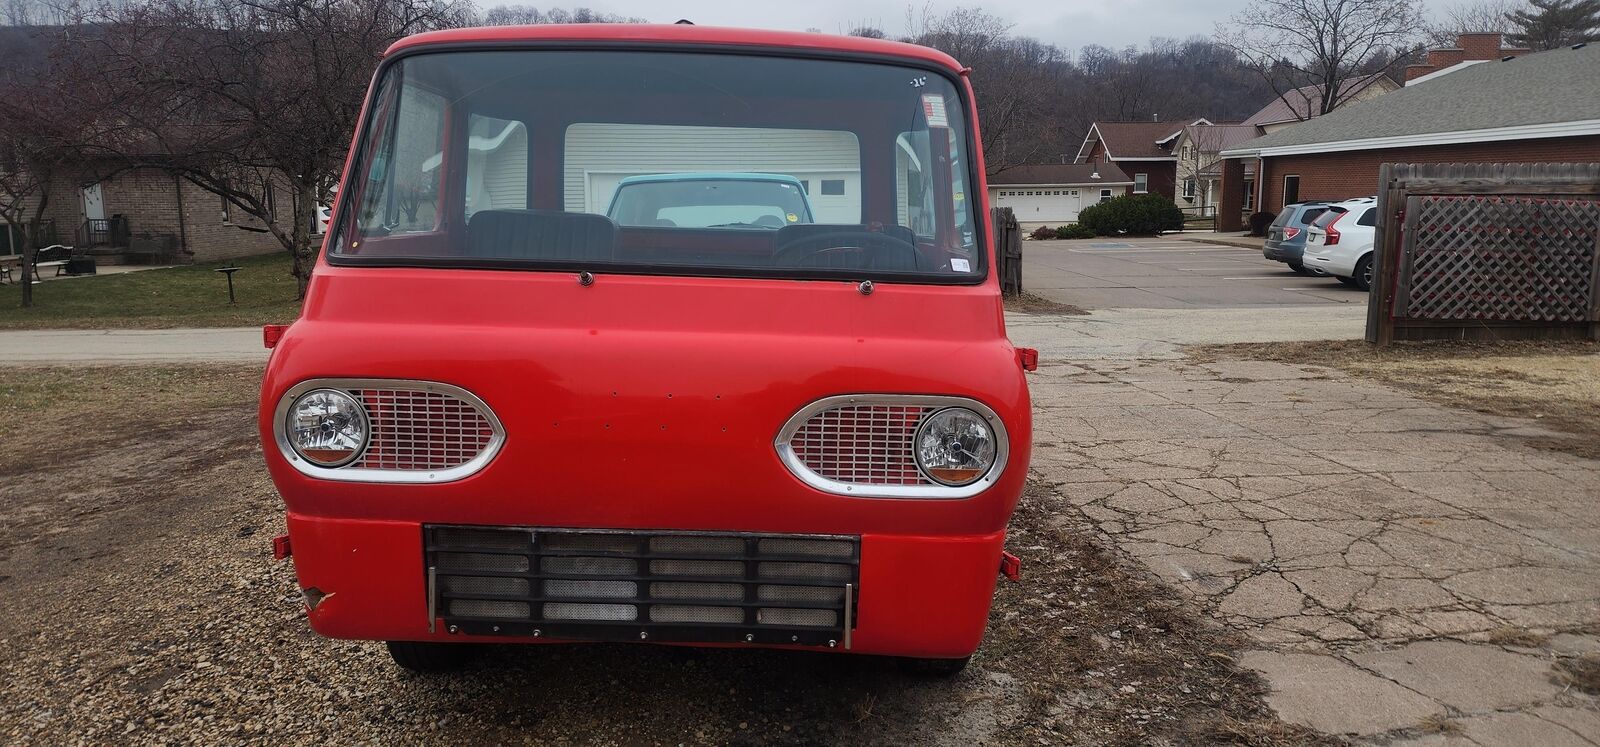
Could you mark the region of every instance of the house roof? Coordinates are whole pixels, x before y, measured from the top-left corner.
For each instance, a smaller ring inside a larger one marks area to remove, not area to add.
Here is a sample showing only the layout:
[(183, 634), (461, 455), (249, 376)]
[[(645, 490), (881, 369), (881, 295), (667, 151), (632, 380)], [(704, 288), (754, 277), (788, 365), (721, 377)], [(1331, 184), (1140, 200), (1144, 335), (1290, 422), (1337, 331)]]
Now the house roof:
[(1162, 121), (1097, 121), (1092, 124), (1078, 155), (1078, 160), (1086, 159), (1090, 143), (1098, 140), (1103, 143), (1110, 160), (1148, 159), (1172, 159), (1172, 154), (1157, 144), (1165, 141), (1189, 124), (1203, 120), (1185, 119)]
[(1600, 134), (1600, 44), (1563, 48), (1469, 67), (1419, 85), (1407, 86), (1356, 107), (1344, 108), (1223, 151), (1223, 156), (1265, 156)]
[[(1283, 93), (1249, 118), (1243, 124), (1259, 126), (1308, 120), (1317, 116), (1311, 113), (1313, 103), (1321, 102), (1323, 87), (1319, 85), (1312, 85), (1302, 87)], [(1346, 79), (1340, 83), (1340, 98), (1345, 98), (1353, 95), (1384, 78), (1384, 73), (1375, 73), (1363, 77)]]
[[(989, 177), (988, 183), (990, 187), (1023, 185), (1085, 185), (1108, 184), (1131, 184), (1132, 180), (1114, 164), (1086, 164), (1030, 164), (1013, 166), (1002, 170)], [(1092, 178), (1095, 173), (1099, 173), (1099, 179)]]

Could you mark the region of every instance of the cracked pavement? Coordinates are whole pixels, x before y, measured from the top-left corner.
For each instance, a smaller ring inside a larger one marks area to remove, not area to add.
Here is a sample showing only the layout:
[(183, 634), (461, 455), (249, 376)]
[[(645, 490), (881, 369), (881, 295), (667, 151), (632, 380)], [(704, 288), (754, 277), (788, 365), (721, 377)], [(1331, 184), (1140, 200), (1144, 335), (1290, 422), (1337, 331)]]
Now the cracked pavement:
[(1248, 635), (1255, 645), (1242, 662), (1265, 676), (1274, 690), (1268, 702), (1284, 719), (1375, 745), (1600, 745), (1600, 700), (1559, 684), (1550, 669), (1555, 658), (1600, 650), (1600, 462), (1524, 447), (1514, 435), (1554, 435), (1525, 421), (1454, 410), (1325, 368), (1261, 362), (1194, 363), (1110, 354), (1087, 361), (1047, 351), (1031, 383), (1035, 406), (1033, 472), (1059, 495), (1062, 511), (1079, 511), (1125, 554), (1182, 591), (1216, 620)]

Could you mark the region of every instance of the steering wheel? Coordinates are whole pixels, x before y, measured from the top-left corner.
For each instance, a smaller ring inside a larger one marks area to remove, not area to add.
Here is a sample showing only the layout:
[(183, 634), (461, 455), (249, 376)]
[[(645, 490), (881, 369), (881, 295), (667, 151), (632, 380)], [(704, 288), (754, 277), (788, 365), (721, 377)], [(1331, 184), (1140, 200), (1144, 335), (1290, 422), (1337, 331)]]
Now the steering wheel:
[(800, 237), (780, 246), (774, 254), (774, 264), (781, 267), (868, 269), (896, 271), (915, 271), (921, 269), (921, 256), (913, 245), (901, 239), (878, 232), (858, 231), (836, 231)]

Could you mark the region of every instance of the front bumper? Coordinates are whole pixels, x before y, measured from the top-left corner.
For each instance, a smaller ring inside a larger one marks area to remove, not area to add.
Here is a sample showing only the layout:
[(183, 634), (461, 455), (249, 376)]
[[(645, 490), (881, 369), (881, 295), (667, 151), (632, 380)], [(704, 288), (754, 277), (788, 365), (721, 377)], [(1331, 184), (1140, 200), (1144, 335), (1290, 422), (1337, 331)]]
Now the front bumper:
[[(781, 637), (753, 629), (750, 638), (721, 629), (709, 632), (689, 626), (662, 627), (617, 625), (590, 627), (509, 624), (496, 631), (486, 624), (453, 626), (437, 608), (430, 621), (429, 576), (423, 522), (328, 518), (289, 513), (288, 520), (299, 584), (316, 603), (307, 612), (312, 627), (320, 634), (336, 638), (429, 641), (551, 642), (585, 640), (636, 640), (703, 645), (736, 645), (847, 650), (842, 636), (794, 634)], [(992, 597), (1004, 533), (954, 536), (860, 535), (847, 646), (854, 653), (955, 659), (973, 653), (981, 641)]]

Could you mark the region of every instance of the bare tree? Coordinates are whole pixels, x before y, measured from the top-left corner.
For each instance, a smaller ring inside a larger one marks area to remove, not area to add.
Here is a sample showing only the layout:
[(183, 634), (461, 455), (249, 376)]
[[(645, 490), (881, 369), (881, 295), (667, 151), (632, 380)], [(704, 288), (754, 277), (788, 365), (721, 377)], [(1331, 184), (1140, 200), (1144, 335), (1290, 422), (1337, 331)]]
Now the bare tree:
[(388, 44), (405, 35), (463, 22), (471, 8), (454, 0), (147, 0), (141, 4), (108, 11), (103, 34), (83, 53), (74, 77), (79, 95), (92, 98), (113, 123), (85, 139), (85, 153), (122, 168), (159, 167), (219, 196), (229, 207), (255, 219), (293, 255), (302, 295), (314, 263), (315, 249), (311, 243), (317, 203), (327, 201), (338, 178), (373, 68)]
[(72, 110), (77, 101), (69, 96), (48, 77), (37, 77), (38, 70), (8, 59), (0, 72), (0, 219), (20, 240), (20, 259), (21, 307), (32, 307), (32, 269), (42, 241), (41, 230), (49, 206), (50, 188), (58, 178), (63, 178), (74, 153), (72, 144), (79, 139), (75, 129), (83, 126), (89, 113)]
[(1387, 58), (1381, 72), (1390, 73), (1409, 57), (1395, 50), (1413, 50), (1423, 27), (1420, 0), (1254, 0), (1242, 12), (1216, 27), (1216, 39), (1237, 54), (1244, 65), (1258, 74), (1300, 119), (1332, 112), (1360, 91), (1352, 83), (1363, 75), (1362, 66), (1375, 58)]
[(1441, 47), (1454, 45), (1461, 33), (1506, 33), (1512, 26), (1509, 17), (1512, 12), (1523, 7), (1524, 3), (1513, 0), (1477, 0), (1469, 3), (1447, 7), (1437, 19), (1429, 23), (1426, 30), (1430, 46)]
[(506, 25), (531, 25), (577, 23), (648, 23), (647, 19), (600, 12), (584, 7), (577, 7), (570, 10), (557, 8), (541, 11), (535, 7), (524, 5), (501, 5), (488, 10), (476, 21), (483, 25), (495, 26)]

